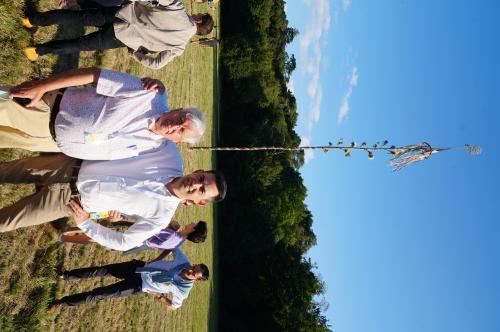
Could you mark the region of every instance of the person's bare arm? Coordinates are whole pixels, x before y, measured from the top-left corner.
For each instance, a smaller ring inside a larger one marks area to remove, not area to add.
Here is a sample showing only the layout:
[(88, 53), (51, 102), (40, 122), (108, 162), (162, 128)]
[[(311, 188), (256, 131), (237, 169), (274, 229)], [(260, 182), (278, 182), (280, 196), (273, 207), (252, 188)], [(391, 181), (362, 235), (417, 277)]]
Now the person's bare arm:
[(152, 295), (164, 305), (167, 309), (171, 310), (175, 310), (170, 299), (164, 294), (151, 292), (150, 294)]
[(172, 302), (169, 298), (164, 295), (159, 295), (161, 296), (157, 297), (160, 302), (168, 309), (171, 310), (175, 310), (174, 306), (173, 306)]
[(79, 68), (66, 71), (62, 73), (54, 75), (46, 79), (30, 81), (25, 82), (13, 87), (10, 92), (10, 98), (17, 97), (31, 99), (31, 102), (26, 106), (29, 107), (34, 106), (42, 97), (46, 92), (68, 87), (83, 85), (93, 83), (97, 83), (100, 73), (100, 68)]

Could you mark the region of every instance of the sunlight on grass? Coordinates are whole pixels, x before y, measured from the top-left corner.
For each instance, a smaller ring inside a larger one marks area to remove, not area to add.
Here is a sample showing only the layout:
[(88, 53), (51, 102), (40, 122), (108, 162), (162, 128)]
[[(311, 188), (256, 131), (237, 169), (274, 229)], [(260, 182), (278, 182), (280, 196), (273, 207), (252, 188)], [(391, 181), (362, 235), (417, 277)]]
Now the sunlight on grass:
[[(57, 234), (49, 224), (0, 234), (0, 331), (68, 331), (73, 330), (90, 331), (217, 331), (217, 309), (210, 306), (216, 293), (214, 248), (216, 239), (214, 235), (214, 207), (179, 207), (175, 217), (181, 224), (204, 219), (209, 225), (209, 235), (205, 244), (186, 243), (183, 248), (193, 263), (206, 263), (211, 271), (211, 281), (197, 284), (180, 310), (168, 313), (162, 305), (147, 295), (106, 301), (96, 304), (64, 309), (54, 314), (47, 313), (46, 306), (52, 299), (114, 282), (113, 279), (96, 279), (79, 282), (55, 282), (55, 271), (60, 266), (67, 269), (125, 261), (133, 258), (146, 260), (154, 257), (159, 253), (152, 251), (125, 258), (119, 253), (110, 251), (96, 245), (56, 245)], [(54, 28), (40, 28), (34, 35), (19, 26), (18, 20), (23, 14), (25, 2), (16, 0), (3, 0), (0, 6), (0, 36), (3, 44), (0, 50), (0, 85), (12, 85), (30, 78), (46, 77), (53, 72), (75, 67), (101, 66), (128, 72), (142, 77), (147, 76), (161, 79), (167, 87), (170, 107), (197, 106), (208, 118), (208, 128), (212, 128), (214, 111), (214, 86), (218, 86), (218, 82), (214, 82), (214, 50), (189, 45), (184, 54), (160, 71), (152, 71), (142, 67), (133, 61), (124, 50), (115, 50), (103, 53), (82, 52), (79, 58), (47, 56), (32, 64), (22, 56), (20, 49), (33, 43), (51, 39), (55, 33), (60, 39), (78, 32)], [(189, 152), (186, 147), (180, 147), (185, 161), (185, 171), (190, 172), (200, 168), (209, 169), (213, 167), (213, 155), (208, 152)], [(33, 186), (0, 185), (0, 206), (6, 206), (33, 191)], [(24, 151), (3, 149), (0, 153), (0, 160), (10, 160), (32, 155)], [(43, 10), (56, 9), (57, 1), (32, 1)], [(187, 11), (200, 12), (205, 10), (206, 5), (194, 5), (186, 1)], [(215, 140), (211, 129), (200, 144), (210, 144)]]

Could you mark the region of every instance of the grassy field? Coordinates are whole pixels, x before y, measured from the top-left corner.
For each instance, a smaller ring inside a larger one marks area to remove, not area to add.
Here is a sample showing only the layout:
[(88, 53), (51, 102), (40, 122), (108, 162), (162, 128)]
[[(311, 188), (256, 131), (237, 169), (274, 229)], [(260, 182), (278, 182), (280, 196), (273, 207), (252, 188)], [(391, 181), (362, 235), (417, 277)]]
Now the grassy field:
[[(187, 243), (182, 247), (193, 263), (205, 262), (212, 271), (210, 281), (196, 285), (181, 309), (168, 313), (162, 305), (147, 295), (106, 301), (93, 305), (83, 305), (76, 308), (66, 308), (54, 313), (47, 313), (47, 305), (52, 299), (115, 282), (112, 278), (91, 280), (80, 282), (56, 282), (55, 273), (57, 268), (69, 269), (129, 260), (118, 253), (109, 251), (96, 245), (61, 245), (56, 243), (57, 233), (50, 224), (23, 229), (0, 235), (0, 331), (213, 331), (217, 331), (217, 277), (215, 208), (210, 206), (204, 208), (194, 207), (179, 207), (175, 219), (183, 223), (199, 220), (207, 220), (210, 231), (206, 242), (198, 245)], [(209, 130), (200, 144), (212, 144), (216, 141), (218, 100), (217, 54), (211, 49), (189, 46), (183, 56), (159, 71), (148, 70), (135, 63), (122, 49), (103, 53), (83, 52), (78, 56), (46, 56), (33, 63), (25, 59), (20, 51), (21, 47), (53, 38), (67, 38), (82, 31), (77, 28), (42, 28), (33, 34), (21, 28), (17, 21), (26, 8), (43, 10), (56, 9), (57, 1), (2, 0), (0, 9), (0, 85), (12, 85), (31, 78), (40, 78), (72, 67), (98, 66), (125, 71), (142, 77), (147, 76), (161, 79), (167, 87), (170, 107), (196, 106), (207, 114)], [(190, 152), (182, 146), (186, 173), (201, 168), (210, 169), (215, 167), (214, 155), (207, 152)], [(19, 198), (32, 192), (33, 186), (0, 185), (0, 206), (7, 206)], [(31, 155), (23, 150), (0, 150), (0, 160), (4, 161)], [(188, 12), (207, 12), (207, 5), (197, 5), (185, 0)], [(147, 260), (154, 257), (159, 252), (148, 252), (132, 258)], [(72, 221), (62, 221), (55, 225), (60, 228), (66, 222), (71, 225)]]

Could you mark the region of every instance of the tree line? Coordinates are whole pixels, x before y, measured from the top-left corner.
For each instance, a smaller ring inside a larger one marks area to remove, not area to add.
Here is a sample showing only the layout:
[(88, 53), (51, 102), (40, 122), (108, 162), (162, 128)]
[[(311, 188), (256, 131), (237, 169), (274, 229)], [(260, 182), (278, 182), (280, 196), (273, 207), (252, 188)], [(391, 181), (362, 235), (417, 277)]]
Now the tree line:
[[(312, 216), (304, 202), (307, 192), (298, 169), (303, 165), (303, 154), (260, 152), (218, 152), (218, 167), (226, 174), (230, 190), (226, 201), (221, 205), (219, 213), (220, 309), (220, 328), (224, 331), (329, 331), (328, 323), (317, 300), (324, 290), (324, 283), (314, 274), (314, 264), (304, 256), (307, 250), (317, 242), (312, 229)], [(240, 0), (222, 2), (221, 93), (221, 146), (255, 146), (270, 145), (292, 147), (300, 146), (300, 138), (294, 130), (297, 120), (296, 99), (286, 85), (296, 65), (295, 56), (287, 54), (285, 48), (297, 34), (296, 30), (288, 26), (283, 0)]]

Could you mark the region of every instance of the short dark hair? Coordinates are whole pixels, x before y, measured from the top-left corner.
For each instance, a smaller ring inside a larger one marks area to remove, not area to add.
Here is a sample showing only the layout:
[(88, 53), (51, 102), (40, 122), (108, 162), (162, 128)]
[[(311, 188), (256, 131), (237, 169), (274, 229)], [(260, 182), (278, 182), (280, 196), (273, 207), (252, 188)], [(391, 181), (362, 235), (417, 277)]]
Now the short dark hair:
[(217, 196), (209, 201), (216, 203), (214, 202), (217, 202), (221, 201), (225, 198), (227, 191), (227, 184), (225, 178), (222, 173), (216, 170), (212, 170), (210, 171), (206, 171), (206, 173), (210, 173), (215, 175), (216, 185), (218, 192), (218, 196)]
[(214, 27), (214, 21), (211, 15), (207, 13), (203, 14), (200, 14), (201, 22), (202, 23), (197, 23), (197, 35), (206, 35), (212, 32), (212, 31)]
[(187, 240), (188, 240), (194, 243), (200, 243), (205, 241), (207, 236), (207, 225), (205, 221), (199, 221), (194, 228), (192, 232), (187, 235)]
[(200, 279), (201, 280), (205, 281), (208, 280), (209, 276), (209, 271), (208, 267), (204, 264), (196, 264), (201, 267), (200, 268), (202, 273), (202, 275)]

